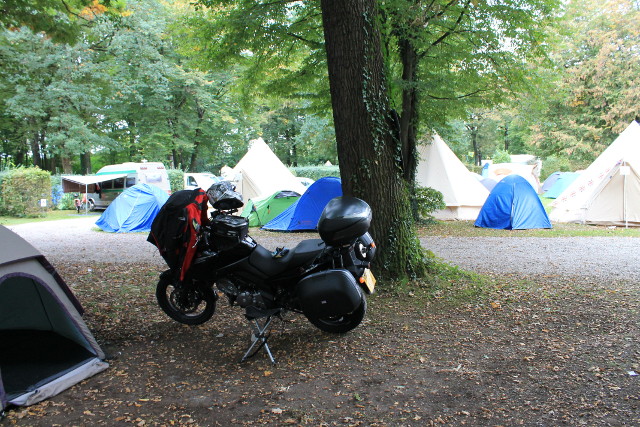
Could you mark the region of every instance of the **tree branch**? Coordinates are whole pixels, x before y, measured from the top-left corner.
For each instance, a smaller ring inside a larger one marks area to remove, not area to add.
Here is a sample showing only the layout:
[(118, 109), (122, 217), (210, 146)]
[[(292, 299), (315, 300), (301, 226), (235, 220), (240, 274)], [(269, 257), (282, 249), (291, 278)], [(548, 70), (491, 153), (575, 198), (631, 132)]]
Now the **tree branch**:
[(453, 100), (462, 99), (476, 95), (483, 92), (488, 92), (488, 90), (486, 89), (478, 89), (478, 90), (465, 94), (453, 97), (439, 97), (434, 95), (426, 94), (426, 96), (432, 99), (437, 100)]

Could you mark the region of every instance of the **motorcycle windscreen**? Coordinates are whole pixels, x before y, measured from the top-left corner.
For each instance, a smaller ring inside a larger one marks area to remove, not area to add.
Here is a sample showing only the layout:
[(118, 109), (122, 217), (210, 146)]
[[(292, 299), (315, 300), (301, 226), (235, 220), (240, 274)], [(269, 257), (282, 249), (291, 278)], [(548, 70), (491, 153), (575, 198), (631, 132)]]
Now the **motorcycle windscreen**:
[(362, 302), (362, 296), (354, 277), (347, 270), (339, 269), (334, 269), (321, 272), (315, 273), (304, 278), (297, 284), (296, 291), (298, 297), (304, 314), (319, 317), (329, 317), (343, 315), (350, 313), (359, 307)]

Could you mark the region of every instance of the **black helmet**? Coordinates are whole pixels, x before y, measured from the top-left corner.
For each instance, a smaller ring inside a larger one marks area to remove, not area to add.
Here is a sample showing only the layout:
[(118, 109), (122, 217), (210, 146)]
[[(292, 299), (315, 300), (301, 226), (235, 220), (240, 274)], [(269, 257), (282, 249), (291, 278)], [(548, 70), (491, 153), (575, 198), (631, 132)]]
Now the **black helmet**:
[(206, 193), (210, 203), (214, 209), (223, 210), (239, 209), (243, 204), (242, 195), (235, 191), (235, 186), (227, 181), (221, 181), (211, 185)]

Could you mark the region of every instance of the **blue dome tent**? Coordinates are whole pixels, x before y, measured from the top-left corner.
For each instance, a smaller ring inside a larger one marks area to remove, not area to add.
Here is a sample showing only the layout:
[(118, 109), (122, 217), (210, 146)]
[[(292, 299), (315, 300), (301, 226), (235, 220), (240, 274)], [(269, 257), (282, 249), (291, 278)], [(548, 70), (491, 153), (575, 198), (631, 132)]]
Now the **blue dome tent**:
[(513, 174), (504, 178), (494, 187), (482, 208), (475, 223), (477, 227), (500, 229), (527, 229), (552, 228), (550, 221), (536, 192), (526, 179), (518, 175)]
[(332, 199), (336, 197), (342, 196), (341, 179), (334, 177), (325, 177), (318, 180), (311, 185), (297, 201), (279, 215), (270, 221), (261, 228), (272, 231), (291, 231), (316, 230), (318, 221), (323, 210), (327, 203)]
[(112, 202), (96, 222), (101, 229), (108, 232), (139, 232), (150, 231), (152, 222), (162, 206), (169, 197), (167, 192), (155, 186), (146, 184), (138, 184), (127, 189)]

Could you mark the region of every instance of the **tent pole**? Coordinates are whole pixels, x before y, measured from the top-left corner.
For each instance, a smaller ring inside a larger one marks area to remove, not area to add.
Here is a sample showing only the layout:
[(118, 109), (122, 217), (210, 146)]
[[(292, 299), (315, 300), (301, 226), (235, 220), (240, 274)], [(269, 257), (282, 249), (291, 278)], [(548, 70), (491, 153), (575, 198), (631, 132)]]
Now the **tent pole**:
[(88, 184), (85, 184), (85, 215), (89, 214), (88, 213)]
[(627, 206), (626, 187), (626, 176), (628, 175), (624, 175), (623, 178), (623, 212), (625, 223), (625, 228), (628, 228)]

